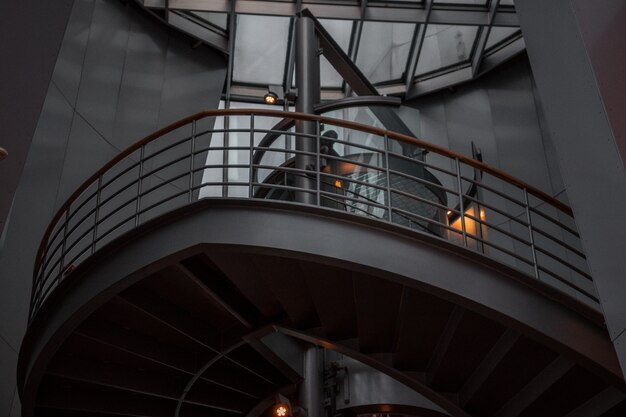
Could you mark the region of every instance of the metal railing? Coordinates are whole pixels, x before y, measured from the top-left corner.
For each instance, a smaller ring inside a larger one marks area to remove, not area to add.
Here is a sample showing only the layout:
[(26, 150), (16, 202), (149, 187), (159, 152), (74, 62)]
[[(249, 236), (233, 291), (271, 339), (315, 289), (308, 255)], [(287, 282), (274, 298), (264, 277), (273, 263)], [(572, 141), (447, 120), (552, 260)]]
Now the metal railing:
[[(57, 212), (46, 231), (37, 254), (31, 300), (31, 320), (54, 288), (82, 262), (108, 243), (138, 226), (167, 212), (205, 198), (275, 199), (288, 204), (308, 204), (392, 223), (470, 249), (550, 284), (596, 308), (597, 300), (570, 207), (497, 169), (458, 153), (397, 133), (357, 123), (307, 114), (255, 109), (205, 110), (160, 130), (131, 146), (108, 163), (80, 186)], [(276, 129), (282, 118), (316, 123), (316, 135), (307, 135)], [(295, 167), (295, 155), (305, 155), (312, 163), (304, 167)], [(406, 148), (425, 150), (425, 157), (415, 158), (406, 155)], [(308, 141), (312, 146), (295, 146)], [(265, 139), (273, 136), (271, 144)]]

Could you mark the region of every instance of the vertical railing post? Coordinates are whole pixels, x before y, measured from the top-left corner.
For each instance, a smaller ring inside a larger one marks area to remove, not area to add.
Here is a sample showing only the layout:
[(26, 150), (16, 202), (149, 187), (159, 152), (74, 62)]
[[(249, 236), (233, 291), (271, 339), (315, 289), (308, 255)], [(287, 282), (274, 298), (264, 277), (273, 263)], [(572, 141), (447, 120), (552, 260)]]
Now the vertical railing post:
[(321, 133), (320, 122), (321, 121), (317, 120), (315, 129), (316, 133), (316, 165), (315, 163), (316, 169), (316, 205), (321, 207), (321, 145), (321, 139), (320, 137)]
[(526, 188), (523, 188), (524, 201), (528, 228), (529, 238), (532, 256), (534, 272), (537, 279), (539, 279), (539, 274), (537, 258), (534, 237), (532, 222), (529, 203), (528, 192)]
[(389, 156), (389, 149), (390, 149), (388, 136), (385, 133), (384, 140), (385, 167), (386, 171), (386, 180), (387, 202), (388, 218), (389, 222), (392, 222), (392, 211), (391, 190), (391, 186)]
[(97, 238), (97, 233), (99, 217), (100, 205), (101, 199), (102, 177), (101, 173), (98, 178), (97, 186), (96, 199), (95, 211), (94, 216), (94, 228), (92, 236), (91, 254), (95, 253), (95, 250)]
[(250, 116), (250, 133), (249, 156), (249, 191), (248, 196), (251, 200), (254, 196), (253, 189), (253, 184), (254, 180), (253, 171), (254, 142), (255, 124), (255, 116), (253, 112)]
[(192, 123), (191, 144), (190, 147), (191, 148), (190, 157), (189, 186), (188, 201), (189, 205), (192, 201), (193, 197), (193, 186), (194, 170), (195, 148), (196, 126), (196, 120), (193, 120)]
[(462, 182), (461, 173), (461, 167), (460, 162), (458, 157), (455, 157), (455, 161), (457, 178), (457, 183), (459, 198), (460, 219), (462, 232), (463, 242), (463, 246), (468, 247), (467, 236), (465, 221), (465, 210), (463, 198)]
[(71, 203), (66, 209), (64, 221), (64, 226), (63, 235), (62, 246), (60, 258), (60, 267), (59, 280), (62, 279), (65, 267), (65, 262), (66, 248), (68, 228), (69, 218), (69, 214)]
[(134, 223), (136, 228), (138, 226), (141, 201), (143, 186), (143, 165), (144, 159), (145, 145), (140, 146), (139, 174), (138, 177), (138, 192), (136, 202), (136, 206)]

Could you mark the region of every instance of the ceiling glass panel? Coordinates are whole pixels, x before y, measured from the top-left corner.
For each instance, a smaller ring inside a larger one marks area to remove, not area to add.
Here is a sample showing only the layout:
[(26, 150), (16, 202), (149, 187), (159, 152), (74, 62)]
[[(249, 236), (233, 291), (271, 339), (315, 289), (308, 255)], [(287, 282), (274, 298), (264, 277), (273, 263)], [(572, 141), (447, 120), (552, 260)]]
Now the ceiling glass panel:
[(499, 43), (505, 39), (513, 35), (514, 34), (519, 32), (519, 28), (499, 27), (493, 27), (490, 32), (489, 37), (486, 44), (486, 48), (488, 49)]
[(451, 4), (472, 5), (480, 5), (484, 6), (488, 4), (488, 0), (434, 0), (434, 4)]
[(512, 0), (500, 0), (499, 6), (514, 6), (514, 1)]
[(224, 13), (217, 13), (197, 11), (193, 11), (189, 13), (194, 15), (209, 23), (218, 27), (225, 30), (227, 29), (228, 14)]
[(428, 25), (417, 67), (416, 75), (420, 75), (459, 63), (468, 60), (471, 54), (478, 30), (478, 28), (473, 26)]
[[(346, 54), (348, 52), (353, 25), (353, 21), (339, 20), (320, 19), (320, 22)], [(337, 88), (341, 87), (343, 79), (341, 77), (323, 55), (320, 58), (320, 78), (322, 87), (331, 88)]]
[(356, 60), (356, 64), (368, 79), (373, 83), (400, 79), (405, 71), (408, 57), (416, 24), (377, 22), (366, 21), (363, 25), (359, 48)]
[(287, 52), (290, 19), (286, 17), (249, 15), (238, 15), (233, 68), (233, 81), (238, 82), (260, 84), (282, 84)]

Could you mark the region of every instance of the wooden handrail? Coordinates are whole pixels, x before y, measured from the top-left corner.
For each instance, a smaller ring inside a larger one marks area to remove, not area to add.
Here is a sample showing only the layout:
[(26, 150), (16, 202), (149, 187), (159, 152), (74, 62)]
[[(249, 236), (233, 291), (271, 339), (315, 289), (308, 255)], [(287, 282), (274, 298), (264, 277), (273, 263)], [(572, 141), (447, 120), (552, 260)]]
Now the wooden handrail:
[(76, 190), (59, 209), (48, 225), (38, 250), (35, 265), (35, 276), (40, 265), (45, 245), (54, 227), (71, 204), (92, 184), (102, 175), (117, 163), (143, 146), (160, 137), (192, 122), (209, 117), (230, 116), (247, 116), (251, 115), (319, 122), (327, 124), (369, 133), (382, 137), (386, 136), (391, 139), (407, 143), (461, 161), (466, 164), (496, 177), (519, 188), (524, 189), (529, 193), (555, 207), (569, 216), (573, 215), (571, 208), (548, 194), (500, 170), (462, 154), (428, 142), (395, 132), (358, 123), (311, 114), (261, 109), (224, 109), (220, 110), (205, 110), (179, 120), (149, 135), (130, 146), (112, 159), (85, 181)]

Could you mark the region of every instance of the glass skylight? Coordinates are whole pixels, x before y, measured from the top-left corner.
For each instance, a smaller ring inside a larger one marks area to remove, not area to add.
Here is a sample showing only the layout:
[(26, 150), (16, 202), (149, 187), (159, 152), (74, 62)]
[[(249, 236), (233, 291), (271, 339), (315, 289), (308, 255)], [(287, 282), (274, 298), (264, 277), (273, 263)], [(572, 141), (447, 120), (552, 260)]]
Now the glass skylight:
[(364, 22), (356, 63), (367, 78), (373, 83), (377, 83), (395, 80), (399, 80), (403, 76), (407, 63), (407, 59), (409, 54), (416, 25), (412, 24), (379, 22)]
[(246, 15), (239, 15), (237, 21), (237, 34), (235, 40), (233, 75), (233, 81), (237, 82), (257, 84), (282, 84), (287, 55), (287, 50), (289, 35), (289, 25), (290, 19), (286, 17)]
[(468, 60), (471, 56), (475, 39), (478, 31), (478, 27), (468, 26), (458, 26), (428, 25), (417, 68), (416, 75), (420, 75), (431, 72), (438, 69), (448, 67)]
[[(434, 0), (428, 3), (421, 0), (303, 0), (299, 2), (292, 0), (234, 0), (227, 2), (170, 2), (171, 12), (180, 13), (189, 20), (184, 22), (187, 27), (177, 27), (233, 57), (229, 71), (231, 92), (241, 98), (249, 97), (257, 99), (265, 93), (269, 84), (282, 85), (286, 82), (293, 83), (294, 77), (287, 77), (286, 71), (295, 67), (294, 25), (299, 6), (310, 11), (339, 46), (375, 87), (383, 94), (404, 95), (425, 94), (431, 89), (440, 88), (447, 82), (456, 83), (469, 80), (481, 73), (484, 58), (489, 56), (489, 64), (484, 67), (485, 72), (523, 50), (523, 43), (508, 41), (520, 36), (513, 0), (500, 0), (494, 14), (491, 8), (493, 0)], [(320, 51), (320, 83), (327, 97), (337, 98), (350, 93), (343, 79)], [(414, 88), (419, 84), (459, 70), (457, 77), (442, 78), (443, 83), (430, 83), (431, 87)], [(190, 23), (203, 26), (201, 37), (190, 28)], [(498, 49), (497, 57), (490, 53)], [(472, 66), (472, 71), (466, 71), (467, 66)]]

